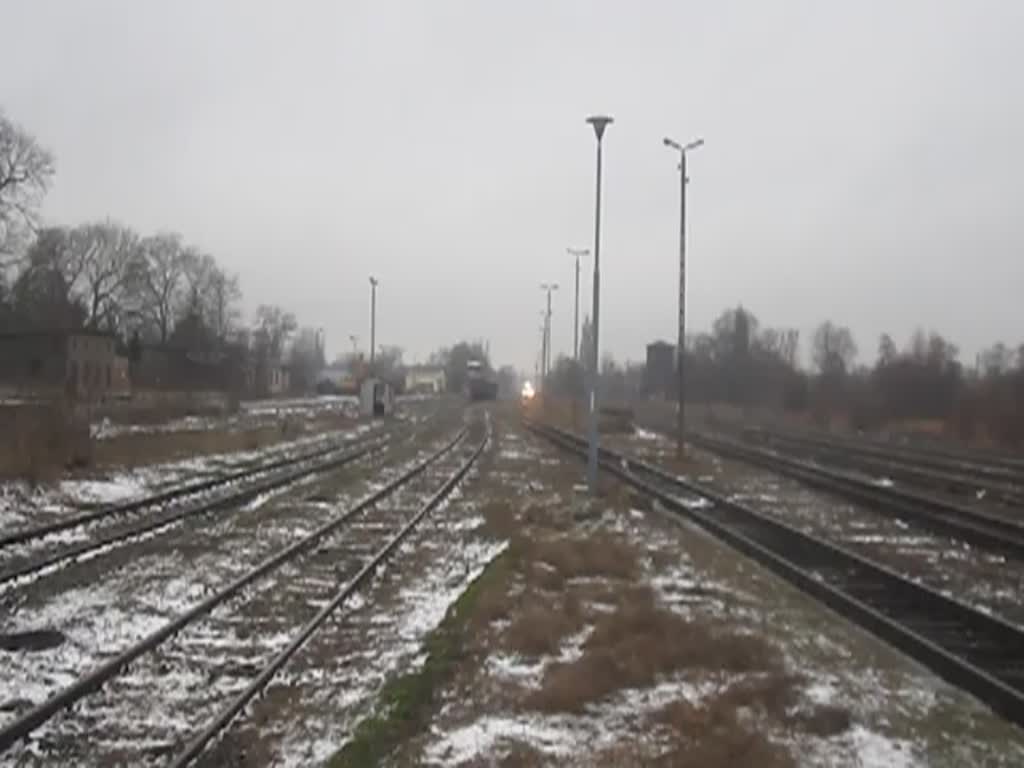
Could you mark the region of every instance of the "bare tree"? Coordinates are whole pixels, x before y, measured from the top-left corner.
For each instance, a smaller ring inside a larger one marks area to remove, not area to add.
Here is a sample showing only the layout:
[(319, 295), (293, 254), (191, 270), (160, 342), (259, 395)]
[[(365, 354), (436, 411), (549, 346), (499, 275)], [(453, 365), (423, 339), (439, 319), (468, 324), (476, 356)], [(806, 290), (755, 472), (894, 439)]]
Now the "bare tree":
[(1013, 366), (1012, 359), (1013, 355), (1010, 349), (1002, 342), (998, 342), (992, 346), (982, 351), (979, 356), (981, 368), (984, 374), (989, 377), (997, 377), (1002, 375), (1011, 370)]
[(130, 279), (131, 291), (135, 304), (134, 311), (148, 327), (149, 333), (162, 343), (166, 343), (172, 330), (181, 302), (188, 256), (179, 234), (164, 233), (145, 238), (140, 244), (140, 257), (134, 260)]
[(120, 327), (130, 280), (140, 255), (140, 239), (135, 232), (111, 220), (77, 227), (70, 234), (70, 248), (82, 265), (81, 278), (81, 289), (87, 313), (86, 325), (91, 328), (115, 330)]
[(51, 153), (39, 145), (35, 139), (19, 126), (11, 121), (0, 110), (0, 268), (6, 267), (10, 257), (18, 252), (36, 229), (38, 208), (54, 174), (54, 161)]
[(217, 270), (216, 262), (212, 256), (193, 247), (187, 247), (183, 255), (183, 286), (178, 309), (179, 314), (192, 314), (199, 317), (205, 322), (207, 318), (207, 307), (206, 302), (214, 275)]
[(285, 344), (290, 336), (297, 329), (297, 324), (295, 316), (278, 306), (270, 305), (262, 305), (257, 308), (255, 341), (258, 353), (267, 361), (279, 361), (283, 353)]
[(812, 358), (815, 365), (822, 374), (844, 376), (850, 369), (857, 353), (857, 347), (851, 332), (848, 327), (835, 325), (830, 321), (825, 321), (815, 330), (812, 340)]
[(879, 339), (877, 366), (885, 366), (893, 364), (897, 359), (899, 354), (895, 344), (891, 336), (884, 332)]
[(211, 276), (207, 300), (208, 308), (208, 322), (217, 339), (223, 342), (227, 339), (234, 329), (240, 315), (238, 304), (241, 299), (241, 292), (238, 276), (226, 274), (223, 270), (218, 267)]
[(21, 269), (11, 288), (12, 311), (15, 316), (14, 324), (25, 330), (52, 328), (72, 328), (82, 326), (84, 312), (75, 290), (83, 270), (82, 260), (71, 246), (69, 232), (61, 228), (47, 228), (42, 230), (30, 246), (22, 263)]
[(321, 334), (316, 328), (304, 327), (298, 331), (290, 350), (289, 359), (291, 374), (291, 382), (293, 389), (300, 392), (311, 391), (316, 383), (316, 376), (325, 367), (325, 362)]

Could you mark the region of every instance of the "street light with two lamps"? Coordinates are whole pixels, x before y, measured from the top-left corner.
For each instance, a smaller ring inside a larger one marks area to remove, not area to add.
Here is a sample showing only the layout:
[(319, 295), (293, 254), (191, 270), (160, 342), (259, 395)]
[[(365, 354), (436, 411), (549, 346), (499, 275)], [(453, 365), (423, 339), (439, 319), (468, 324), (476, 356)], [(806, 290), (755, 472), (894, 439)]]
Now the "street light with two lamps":
[(685, 250), (685, 209), (687, 177), (686, 166), (686, 157), (689, 152), (698, 148), (705, 144), (701, 138), (684, 145), (666, 137), (663, 141), (664, 145), (678, 152), (679, 156), (680, 184), (680, 224), (679, 247), (679, 290), (677, 360), (677, 458), (683, 458), (685, 450), (685, 412), (684, 408), (685, 396), (685, 381), (684, 366), (685, 344), (685, 297), (686, 293)]

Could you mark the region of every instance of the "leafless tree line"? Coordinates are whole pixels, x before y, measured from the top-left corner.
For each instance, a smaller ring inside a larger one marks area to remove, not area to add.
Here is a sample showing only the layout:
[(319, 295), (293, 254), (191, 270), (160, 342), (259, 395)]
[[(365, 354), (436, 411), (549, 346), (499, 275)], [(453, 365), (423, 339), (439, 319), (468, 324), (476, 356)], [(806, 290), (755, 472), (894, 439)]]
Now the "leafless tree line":
[(194, 352), (216, 354), (229, 344), (249, 350), (257, 359), (290, 362), (302, 369), (302, 380), (311, 380), (323, 362), (322, 336), (312, 328), (299, 329), (295, 315), (270, 304), (258, 307), (252, 327), (241, 324), (241, 290), (238, 276), (224, 269), (213, 256), (171, 231), (146, 236), (111, 218), (70, 226), (40, 226), (39, 208), (56, 172), (54, 158), (35, 138), (0, 111), (0, 331), (68, 330), (83, 329), (113, 333), (125, 343), (171, 345)]
[[(800, 333), (794, 329), (763, 327), (751, 311), (738, 307), (722, 311), (709, 332), (689, 336), (684, 360), (687, 398), (694, 402), (730, 404), (806, 413), (823, 422), (836, 417), (846, 419), (853, 427), (870, 429), (907, 421), (930, 421), (966, 439), (980, 435), (1004, 444), (1024, 445), (1024, 343), (1016, 347), (996, 343), (966, 363), (960, 361), (958, 348), (937, 332), (915, 331), (901, 349), (888, 333), (880, 337), (875, 361), (858, 365), (858, 345), (850, 328), (830, 321), (822, 322), (809, 337), (807, 368), (800, 363)], [(601, 363), (600, 386), (603, 400), (623, 402), (653, 396), (675, 399), (677, 383), (675, 367), (660, 372), (632, 363), (620, 364), (606, 356)], [(557, 397), (580, 396), (584, 385), (584, 367), (565, 356), (556, 362), (544, 385)]]
[(241, 293), (237, 276), (224, 271), (211, 255), (185, 243), (180, 235), (168, 232), (145, 237), (110, 219), (71, 227), (48, 227), (40, 230), (7, 274), (6, 326), (15, 331), (57, 327), (64, 329), (82, 328), (122, 335), (137, 333), (147, 342), (167, 344), (177, 328), (201, 326), (211, 339), (225, 341), (236, 327)]

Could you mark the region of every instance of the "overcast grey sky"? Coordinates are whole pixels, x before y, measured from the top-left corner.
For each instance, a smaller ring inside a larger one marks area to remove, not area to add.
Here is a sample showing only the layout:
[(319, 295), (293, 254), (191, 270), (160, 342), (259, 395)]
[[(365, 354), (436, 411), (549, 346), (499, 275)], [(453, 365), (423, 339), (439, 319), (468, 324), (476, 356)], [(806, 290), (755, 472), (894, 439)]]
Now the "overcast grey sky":
[(380, 276), (378, 341), (401, 345), (412, 360), (463, 337), (489, 338), (495, 359), (532, 370), (537, 351), (542, 281), (560, 281), (553, 330), (555, 352), (571, 350), (572, 265), (566, 246), (593, 247), (594, 138), (584, 116), (603, 111), (616, 117), (605, 138), (602, 349), (639, 360), (646, 341), (674, 337), (677, 281), (678, 181), (672, 156), (660, 139), (703, 136), (708, 144), (690, 159), (689, 205), (690, 323), (706, 328), (721, 309), (741, 301), (767, 325), (800, 327), (804, 337), (825, 318), (853, 327), (863, 358), (873, 359), (879, 332), (889, 330), (901, 344), (917, 325), (945, 332), (971, 360), (978, 346), (997, 340), (1020, 342), (1024, 267), (1024, 2), (1017, 0), (915, 0), (731, 2), (473, 2), (295, 1), (289, 2), (0, 0), (0, 105), (56, 153), (59, 173), (45, 207), (47, 221), (68, 224), (110, 215), (143, 232), (176, 229), (241, 275), (248, 313), (259, 303), (279, 303), (327, 333), (329, 350), (344, 350), (350, 333), (368, 337), (368, 274)]

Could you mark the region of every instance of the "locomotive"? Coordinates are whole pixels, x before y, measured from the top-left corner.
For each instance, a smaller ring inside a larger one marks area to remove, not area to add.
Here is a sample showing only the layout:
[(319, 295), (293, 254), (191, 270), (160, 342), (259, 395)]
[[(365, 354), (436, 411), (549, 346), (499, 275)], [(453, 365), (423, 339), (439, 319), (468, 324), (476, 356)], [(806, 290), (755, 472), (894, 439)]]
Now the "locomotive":
[(496, 400), (498, 387), (497, 379), (494, 373), (479, 360), (471, 360), (467, 363), (466, 386), (466, 395), (472, 401)]

